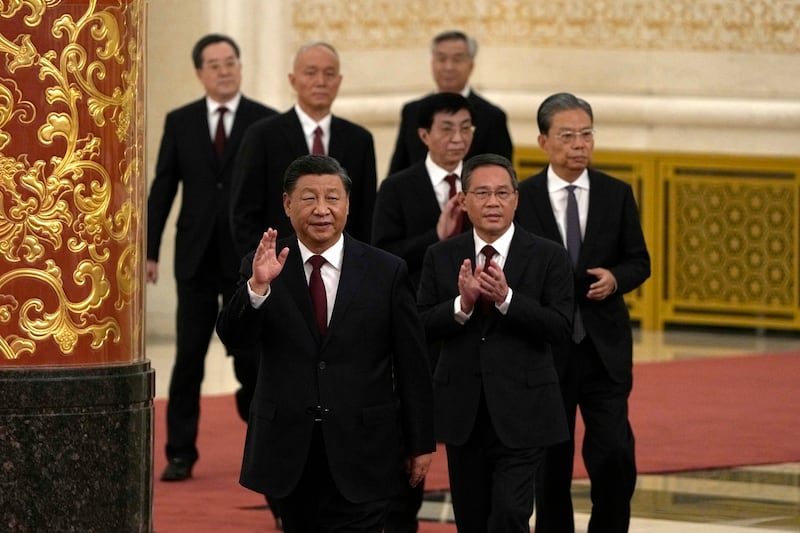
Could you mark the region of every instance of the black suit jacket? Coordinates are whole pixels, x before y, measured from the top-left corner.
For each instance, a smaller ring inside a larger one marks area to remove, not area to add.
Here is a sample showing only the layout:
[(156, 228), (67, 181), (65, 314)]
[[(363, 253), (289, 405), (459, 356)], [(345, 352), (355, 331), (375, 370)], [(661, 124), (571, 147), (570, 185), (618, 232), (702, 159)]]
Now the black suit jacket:
[(477, 309), (464, 325), (454, 320), (454, 301), (459, 293), (457, 284), (459, 268), (466, 257), (475, 261), (473, 232), (468, 232), (431, 246), (426, 254), (418, 294), (418, 304), (429, 341), (443, 343), (434, 372), (435, 425), (437, 440), (456, 445), (465, 444), (474, 427), (482, 389), (495, 431), (503, 444), (511, 448), (542, 447), (566, 440), (569, 436), (550, 344), (569, 338), (573, 305), (572, 282), (569, 260), (564, 249), (545, 239), (534, 236), (517, 227), (514, 234), (503, 270), (513, 294), (507, 314), (503, 315), (494, 308), (485, 316)]
[[(424, 336), (405, 265), (398, 257), (345, 236), (343, 263), (335, 303), (326, 335), (319, 336), (297, 240), (293, 237), (279, 241), (277, 248), (291, 248), (284, 269), (272, 283), (270, 295), (259, 309), (252, 308), (244, 282), (219, 317), (217, 331), (224, 343), (251, 345), (261, 340), (264, 347), (259, 366), (258, 381), (249, 419), (240, 483), (249, 488), (276, 497), (285, 497), (297, 484), (305, 464), (315, 422), (306, 409), (320, 404), (327, 411), (320, 422), (332, 476), (343, 495), (354, 503), (384, 498), (396, 493), (407, 478), (403, 468), (403, 457), (432, 452), (435, 448), (432, 423), (432, 394), (429, 370), (425, 359)], [(250, 277), (250, 265), (243, 260), (243, 281)]]
[[(439, 241), (436, 229), (441, 210), (423, 158), (412, 166), (388, 177), (382, 181), (376, 200), (372, 231), (373, 244), (405, 259), (408, 266), (410, 276), (415, 287), (418, 286), (424, 255), (429, 246)], [(465, 217), (465, 229), (470, 227)]]
[[(230, 218), (237, 251), (241, 258), (257, 246), (264, 231), (271, 227), (277, 229), (279, 237), (292, 234), (293, 230), (283, 207), (283, 178), (286, 169), (293, 160), (309, 152), (299, 119), (293, 108), (284, 113), (258, 122), (251, 127), (243, 139), (235, 167)], [(350, 195), (350, 209), (345, 230), (355, 238), (369, 243), (377, 180), (373, 136), (365, 128), (341, 118), (332, 116), (328, 155), (336, 159), (345, 168), (353, 183)]]
[(220, 259), (221, 276), (235, 280), (238, 274), (239, 260), (234, 251), (228, 218), (230, 189), (233, 160), (246, 129), (256, 120), (276, 114), (275, 110), (242, 96), (234, 118), (233, 125), (221, 160), (217, 159), (209, 131), (205, 97), (170, 112), (166, 117), (155, 173), (148, 200), (147, 239), (147, 259), (158, 261), (163, 230), (180, 182), (182, 186), (182, 198), (177, 223), (174, 268), (176, 280), (186, 280), (195, 275), (216, 233), (218, 248), (213, 254)]
[[(474, 91), (470, 91), (467, 98), (474, 109), (473, 123), (476, 127), (470, 149), (466, 156), (465, 160), (474, 155), (489, 153), (499, 154), (511, 160), (513, 147), (507, 124), (507, 118), (504, 111), (480, 96)], [(389, 174), (393, 174), (408, 167), (425, 158), (427, 148), (418, 136), (418, 112), (421, 99), (405, 103), (401, 112), (401, 120), (395, 147), (390, 163)]]
[[(587, 334), (592, 340), (612, 379), (621, 382), (630, 381), (632, 372), (632, 337), (629, 313), (623, 298), (624, 294), (639, 287), (650, 275), (650, 257), (645, 243), (638, 211), (631, 187), (624, 182), (596, 170), (589, 169), (589, 209), (577, 267), (574, 274), (575, 296)], [(519, 194), (520, 199), (516, 215), (520, 225), (529, 231), (563, 245), (563, 241), (554, 216), (547, 187), (547, 167), (539, 173), (520, 183)], [(589, 285), (597, 279), (587, 274), (585, 270), (600, 266), (611, 271), (617, 280), (618, 290), (603, 301), (593, 301), (586, 298)], [(570, 344), (555, 348), (566, 349)]]

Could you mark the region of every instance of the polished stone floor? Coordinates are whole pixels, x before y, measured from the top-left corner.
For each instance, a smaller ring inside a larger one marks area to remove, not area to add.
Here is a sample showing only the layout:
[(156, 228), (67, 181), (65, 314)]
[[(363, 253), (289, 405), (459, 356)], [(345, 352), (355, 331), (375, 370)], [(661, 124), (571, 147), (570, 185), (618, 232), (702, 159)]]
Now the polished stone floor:
[[(673, 475), (643, 475), (639, 477), (633, 503), (631, 533), (760, 533), (800, 531), (800, 463), (792, 463), (684, 473)], [(634, 358), (636, 362), (712, 357), (734, 355), (800, 351), (800, 335), (784, 333), (770, 333), (734, 330), (684, 329), (663, 332), (635, 331)], [(203, 394), (219, 394), (232, 392), (237, 388), (230, 361), (224, 356), (220, 344), (215, 340), (207, 360)], [(156, 371), (156, 397), (166, 397), (173, 355), (171, 339), (147, 338), (147, 355)], [(428, 495), (420, 513), (421, 519), (433, 521), (451, 521), (452, 515), (448, 493)], [(585, 532), (590, 508), (588, 483), (578, 481), (574, 485), (577, 531)]]

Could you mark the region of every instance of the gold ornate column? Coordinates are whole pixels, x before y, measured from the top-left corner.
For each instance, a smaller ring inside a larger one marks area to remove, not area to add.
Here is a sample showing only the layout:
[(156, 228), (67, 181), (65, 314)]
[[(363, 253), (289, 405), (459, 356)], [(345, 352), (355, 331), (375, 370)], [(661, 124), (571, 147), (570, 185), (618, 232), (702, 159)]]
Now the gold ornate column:
[(0, 3), (0, 446), (2, 461), (0, 472), (0, 531), (151, 531), (153, 375), (143, 353), (143, 214), (145, 179), (143, 175), (144, 89), (143, 53), (145, 0), (19, 0)]

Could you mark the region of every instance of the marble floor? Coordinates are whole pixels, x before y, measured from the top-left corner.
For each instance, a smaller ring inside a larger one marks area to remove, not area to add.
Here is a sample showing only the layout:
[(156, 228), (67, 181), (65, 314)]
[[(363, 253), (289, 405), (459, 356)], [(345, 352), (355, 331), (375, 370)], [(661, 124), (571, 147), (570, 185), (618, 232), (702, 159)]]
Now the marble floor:
[[(643, 475), (639, 477), (632, 505), (631, 533), (773, 533), (800, 530), (800, 463), (792, 463), (683, 473), (675, 475)], [(800, 335), (787, 333), (772, 333), (732, 330), (677, 329), (663, 332), (635, 330), (634, 361), (638, 362), (726, 356), (734, 355), (800, 351)], [(215, 339), (208, 357), (202, 392), (209, 395), (231, 393), (237, 388), (230, 361), (224, 356), (221, 345)], [(147, 355), (156, 371), (156, 397), (166, 397), (173, 355), (171, 338), (147, 338)], [(421, 519), (433, 521), (448, 521), (453, 518), (448, 493), (428, 494), (420, 513)], [(590, 507), (588, 482), (574, 483), (573, 491), (576, 509), (576, 531), (586, 533)]]

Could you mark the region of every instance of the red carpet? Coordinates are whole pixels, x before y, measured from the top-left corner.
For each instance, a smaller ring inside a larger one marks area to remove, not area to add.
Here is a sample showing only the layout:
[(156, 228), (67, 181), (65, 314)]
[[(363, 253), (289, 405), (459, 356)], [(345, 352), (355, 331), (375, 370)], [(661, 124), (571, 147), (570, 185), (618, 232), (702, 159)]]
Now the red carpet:
[[(770, 355), (636, 364), (634, 371), (634, 389), (631, 399), (631, 420), (637, 439), (637, 461), (640, 473), (660, 473), (734, 466), (800, 461), (800, 427), (797, 407), (800, 403), (800, 354)], [(154, 529), (159, 533), (274, 532), (272, 520), (261, 496), (241, 487), (238, 480), (245, 425), (237, 416), (233, 396), (203, 397), (199, 445), (201, 457), (195, 467), (193, 479), (182, 483), (164, 483), (157, 480), (164, 467), (165, 401), (156, 400), (155, 435)], [(426, 482), (426, 489), (433, 490), (447, 487), (446, 459), (441, 448)], [(421, 533), (455, 532), (454, 526), (424, 523), (420, 529)], [(579, 458), (576, 462), (576, 476), (586, 476)]]

